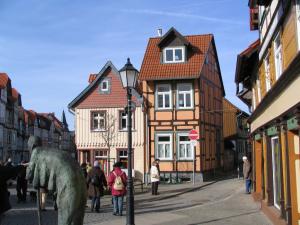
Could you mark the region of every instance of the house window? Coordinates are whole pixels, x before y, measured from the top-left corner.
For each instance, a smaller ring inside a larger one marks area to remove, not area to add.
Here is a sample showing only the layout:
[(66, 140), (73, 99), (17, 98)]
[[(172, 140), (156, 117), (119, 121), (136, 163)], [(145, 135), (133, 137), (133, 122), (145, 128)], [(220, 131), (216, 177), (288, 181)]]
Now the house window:
[[(127, 130), (128, 123), (128, 119), (127, 114), (125, 111), (120, 111), (119, 114), (119, 130)], [(131, 114), (132, 118), (132, 128), (134, 128), (134, 113)]]
[(279, 155), (281, 150), (280, 149), (279, 140), (278, 136), (276, 136), (271, 138), (272, 156), (273, 175), (274, 196), (274, 204), (279, 210), (280, 208), (281, 190), (281, 185), (282, 179), (280, 171), (281, 160)]
[(256, 97), (255, 88), (252, 88), (252, 105), (253, 103), (252, 107), (254, 111), (256, 107)]
[(156, 158), (160, 159), (161, 160), (171, 160), (172, 158), (171, 149), (172, 151), (172, 134), (157, 134), (156, 141)]
[(257, 90), (258, 102), (262, 101), (261, 100), (261, 92), (260, 81), (258, 78), (256, 81)]
[(171, 95), (171, 85), (169, 84), (159, 84), (158, 86), (157, 84), (156, 95), (157, 109), (170, 109), (172, 108), (171, 104), (172, 100)]
[(108, 154), (108, 151), (106, 150), (96, 150), (95, 153), (95, 158), (107, 158)]
[(205, 64), (209, 64), (209, 57), (208, 54), (205, 58)]
[(188, 83), (183, 83), (181, 84), (177, 84), (177, 107), (180, 109), (192, 108), (193, 106), (193, 89), (192, 84)]
[(193, 149), (191, 145), (190, 141), (188, 137), (188, 134), (178, 134), (178, 159), (181, 160), (189, 160), (193, 159)]
[(100, 168), (104, 171), (105, 174), (108, 174), (108, 150), (95, 150), (95, 161), (96, 159), (99, 163)]
[(108, 82), (109, 81), (105, 80), (101, 82), (101, 91), (108, 91)]
[(92, 112), (92, 130), (95, 131), (104, 131), (105, 129), (106, 112), (104, 111), (99, 111), (95, 112)]
[(274, 42), (274, 50), (275, 64), (276, 80), (279, 78), (282, 73), (282, 48), (281, 43), (280, 34), (278, 34), (275, 39)]
[(121, 161), (123, 168), (128, 168), (128, 157), (127, 150), (119, 150), (118, 153), (118, 159), (120, 163)]
[(173, 48), (165, 48), (164, 51), (164, 63), (173, 63), (184, 62), (185, 55), (184, 52), (184, 47), (175, 47)]
[(266, 91), (269, 91), (271, 88), (271, 83), (270, 68), (270, 55), (268, 54), (265, 59), (264, 61), (265, 67), (265, 79), (266, 87)]
[(297, 36), (298, 42), (298, 50), (300, 50), (300, 0), (296, 0), (296, 9), (297, 25), (297, 35), (298, 37)]

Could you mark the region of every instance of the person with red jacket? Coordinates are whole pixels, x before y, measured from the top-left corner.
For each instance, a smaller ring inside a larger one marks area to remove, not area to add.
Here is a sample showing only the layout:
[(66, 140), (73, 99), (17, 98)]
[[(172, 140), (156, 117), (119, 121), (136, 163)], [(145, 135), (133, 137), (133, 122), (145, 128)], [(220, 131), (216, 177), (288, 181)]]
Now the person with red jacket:
[(123, 206), (123, 201), (124, 197), (126, 194), (127, 178), (126, 173), (121, 170), (122, 163), (120, 162), (116, 162), (113, 167), (113, 171), (110, 174), (108, 178), (108, 184), (112, 194), (113, 198), (113, 215), (117, 215), (122, 216)]

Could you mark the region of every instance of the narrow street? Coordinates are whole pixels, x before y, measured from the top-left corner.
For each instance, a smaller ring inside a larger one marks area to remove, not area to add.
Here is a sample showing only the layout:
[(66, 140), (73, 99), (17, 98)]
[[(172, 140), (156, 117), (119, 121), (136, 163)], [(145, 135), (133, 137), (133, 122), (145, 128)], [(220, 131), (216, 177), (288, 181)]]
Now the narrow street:
[[(135, 195), (135, 214), (136, 224), (141, 224), (145, 225), (149, 224), (180, 225), (213, 224), (213, 225), (224, 224), (233, 225), (237, 224), (254, 225), (269, 225), (273, 224), (259, 211), (259, 204), (253, 202), (252, 197), (244, 193), (244, 184), (243, 180), (231, 179), (226, 180), (200, 184), (194, 186), (191, 184), (169, 185), (160, 185), (159, 189), (160, 195), (154, 197), (149, 193), (140, 193)], [(37, 216), (34, 203), (20, 204), (16, 204), (15, 196), (12, 196), (13, 209), (8, 212), (4, 217), (0, 225), (37, 225)], [(112, 225), (125, 224), (126, 216), (120, 217), (113, 216), (110, 196), (105, 196), (101, 202), (101, 213), (90, 213), (87, 207), (84, 224), (88, 225)], [(49, 206), (46, 212), (42, 213), (42, 225), (56, 225), (56, 214), (49, 201)], [(11, 190), (12, 194), (15, 191)]]

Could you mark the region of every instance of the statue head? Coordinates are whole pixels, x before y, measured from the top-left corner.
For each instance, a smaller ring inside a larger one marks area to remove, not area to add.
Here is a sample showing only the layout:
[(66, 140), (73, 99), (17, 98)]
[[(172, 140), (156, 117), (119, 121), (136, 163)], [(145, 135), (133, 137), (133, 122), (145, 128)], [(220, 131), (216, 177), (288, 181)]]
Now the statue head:
[(29, 140), (28, 141), (28, 149), (30, 153), (31, 154), (34, 148), (39, 147), (37, 146), (42, 146), (42, 142), (40, 137), (36, 136), (30, 136)]

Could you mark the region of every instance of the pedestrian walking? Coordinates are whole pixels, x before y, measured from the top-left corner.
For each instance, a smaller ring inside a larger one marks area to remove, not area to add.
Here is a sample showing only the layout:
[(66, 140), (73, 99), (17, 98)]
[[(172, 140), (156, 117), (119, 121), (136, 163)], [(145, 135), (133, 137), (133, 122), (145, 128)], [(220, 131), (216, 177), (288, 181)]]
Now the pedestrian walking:
[[(18, 203), (22, 202), (26, 202), (27, 190), (26, 170), (26, 167), (21, 165), (20, 170), (20, 171), (17, 176), (17, 186), (16, 184), (17, 196), (18, 200), (17, 201)], [(26, 163), (24, 162), (20, 163), (22, 164)]]
[(82, 163), (80, 166), (82, 170), (84, 177), (87, 178), (87, 164), (86, 163)]
[(152, 164), (150, 172), (151, 177), (152, 191), (152, 195), (158, 195), (158, 186), (160, 179), (159, 168), (158, 170), (159, 166), (159, 165), (157, 161), (154, 161)]
[(245, 181), (246, 191), (247, 194), (251, 194), (251, 173), (252, 169), (251, 164), (246, 156), (243, 156), (243, 173)]
[(100, 197), (104, 195), (104, 187), (107, 187), (107, 182), (104, 173), (101, 169), (98, 161), (94, 161), (94, 166), (88, 174), (87, 176), (88, 194), (91, 199), (92, 199), (91, 206), (91, 210), (93, 213), (94, 209), (96, 212), (100, 212)]
[(91, 163), (89, 161), (86, 165), (87, 174), (88, 173), (90, 173), (92, 169)]
[(19, 172), (21, 168), (20, 166), (14, 167), (0, 166), (0, 216), (5, 212), (11, 208), (11, 206), (9, 200), (9, 194), (7, 186), (7, 182), (8, 180), (16, 177)]
[(122, 216), (123, 214), (123, 200), (126, 193), (127, 179), (126, 173), (121, 170), (122, 163), (120, 162), (116, 162), (113, 166), (113, 170), (110, 174), (108, 180), (109, 187), (111, 191), (113, 199), (113, 215), (118, 216)]
[(42, 187), (38, 188), (40, 189), (39, 194), (40, 192), (40, 205), (39, 203), (40, 207), (39, 205), (41, 211), (46, 211), (46, 206), (47, 192), (48, 192), (46, 188)]

